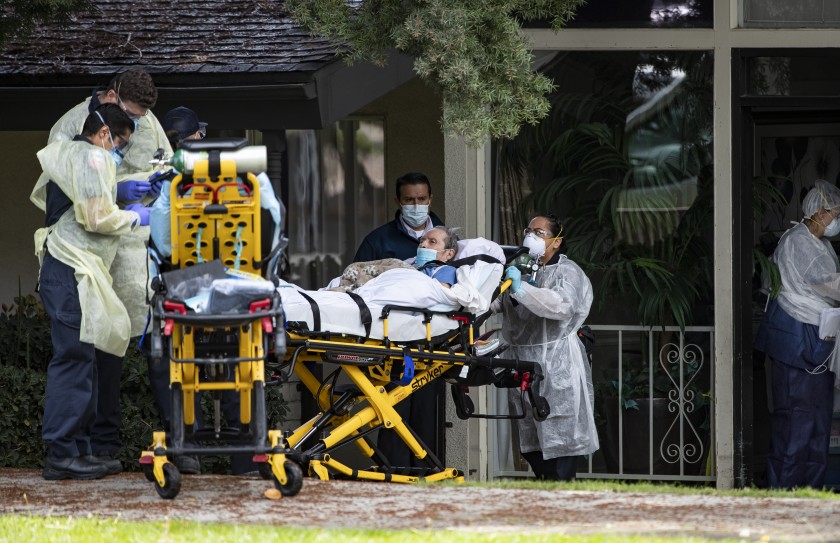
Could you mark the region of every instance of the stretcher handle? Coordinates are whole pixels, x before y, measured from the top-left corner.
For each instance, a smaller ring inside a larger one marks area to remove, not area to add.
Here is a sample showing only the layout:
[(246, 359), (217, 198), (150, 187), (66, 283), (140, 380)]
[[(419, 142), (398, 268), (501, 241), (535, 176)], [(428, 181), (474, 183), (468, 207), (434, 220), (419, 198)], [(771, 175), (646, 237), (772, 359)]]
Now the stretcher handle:
[(409, 306), (401, 306), (388, 304), (383, 307), (380, 319), (387, 319), (391, 311), (413, 312), (422, 313), (424, 316), (423, 324), (430, 322), (433, 316), (437, 312), (434, 312), (424, 308), (413, 307)]
[(512, 284), (512, 280), (510, 279), (506, 279), (506, 280), (502, 282), (499, 288), (499, 295), (500, 295), (509, 289)]

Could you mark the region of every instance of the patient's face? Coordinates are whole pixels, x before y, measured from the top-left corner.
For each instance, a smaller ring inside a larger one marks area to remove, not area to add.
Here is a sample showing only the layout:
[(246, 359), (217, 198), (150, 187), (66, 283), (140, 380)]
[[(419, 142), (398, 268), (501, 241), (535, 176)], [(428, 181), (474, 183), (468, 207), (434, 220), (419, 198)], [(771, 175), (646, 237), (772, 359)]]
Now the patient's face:
[(454, 257), (455, 249), (444, 249), (447, 236), (444, 231), (437, 229), (432, 229), (425, 234), (420, 239), (420, 247), (433, 249), (438, 252), (435, 259), (446, 263)]

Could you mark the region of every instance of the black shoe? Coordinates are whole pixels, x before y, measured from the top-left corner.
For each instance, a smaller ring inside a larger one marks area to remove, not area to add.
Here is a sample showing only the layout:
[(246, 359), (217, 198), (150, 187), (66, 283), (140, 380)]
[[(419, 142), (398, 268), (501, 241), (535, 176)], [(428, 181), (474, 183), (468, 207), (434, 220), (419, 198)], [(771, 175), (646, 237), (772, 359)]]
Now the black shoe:
[(70, 479), (83, 480), (98, 479), (103, 477), (108, 473), (107, 469), (103, 464), (90, 462), (86, 457), (67, 457), (63, 458), (47, 457), (44, 469), (42, 475), (45, 480), (57, 480)]
[(103, 454), (84, 457), (91, 463), (103, 465), (107, 470), (105, 475), (113, 475), (121, 473), (123, 469), (121, 462), (110, 454), (107, 453)]
[(176, 456), (173, 462), (180, 472), (182, 474), (195, 475), (201, 473), (201, 467), (199, 457), (190, 455), (191, 456)]

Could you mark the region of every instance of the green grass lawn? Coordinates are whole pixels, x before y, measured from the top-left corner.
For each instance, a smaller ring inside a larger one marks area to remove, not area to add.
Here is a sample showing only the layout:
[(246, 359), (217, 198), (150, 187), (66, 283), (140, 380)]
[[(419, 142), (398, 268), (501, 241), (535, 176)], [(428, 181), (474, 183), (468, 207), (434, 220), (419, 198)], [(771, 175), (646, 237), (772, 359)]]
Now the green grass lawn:
[(174, 521), (139, 523), (114, 520), (64, 518), (60, 517), (0, 516), (0, 542), (20, 543), (32, 541), (58, 543), (68, 542), (171, 543), (206, 541), (217, 543), (264, 543), (268, 541), (281, 541), (285, 543), (309, 542), (342, 543), (388, 542), (393, 543), (428, 543), (432, 542), (463, 543), (498, 541), (515, 543), (564, 542), (590, 543), (693, 543), (738, 541), (689, 537), (662, 538), (646, 536), (608, 535), (568, 535), (532, 533), (525, 534), (509, 533), (485, 534), (447, 530), (434, 532), (414, 530), (387, 531), (379, 530), (321, 529), (288, 528), (279, 526), (228, 525)]
[(751, 488), (724, 490), (719, 490), (713, 487), (693, 484), (677, 484), (646, 482), (629, 482), (593, 479), (581, 479), (571, 482), (554, 482), (540, 481), (533, 479), (512, 479), (483, 483), (475, 482), (455, 483), (451, 482), (433, 483), (427, 484), (447, 484), (507, 488), (575, 490), (588, 491), (634, 492), (660, 494), (679, 494), (728, 496), (762, 498), (804, 498), (836, 500), (840, 498), (840, 493), (836, 493), (829, 490), (821, 490), (810, 488), (797, 489), (792, 491)]

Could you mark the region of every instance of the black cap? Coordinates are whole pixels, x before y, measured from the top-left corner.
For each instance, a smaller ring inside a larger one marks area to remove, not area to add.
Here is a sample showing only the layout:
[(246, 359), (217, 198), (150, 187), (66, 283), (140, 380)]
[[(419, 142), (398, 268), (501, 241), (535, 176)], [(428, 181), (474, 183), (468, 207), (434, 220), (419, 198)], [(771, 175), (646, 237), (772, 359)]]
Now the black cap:
[(166, 113), (162, 125), (165, 132), (177, 131), (181, 141), (198, 131), (207, 127), (207, 123), (199, 122), (196, 113), (188, 108), (181, 106), (173, 109)]

